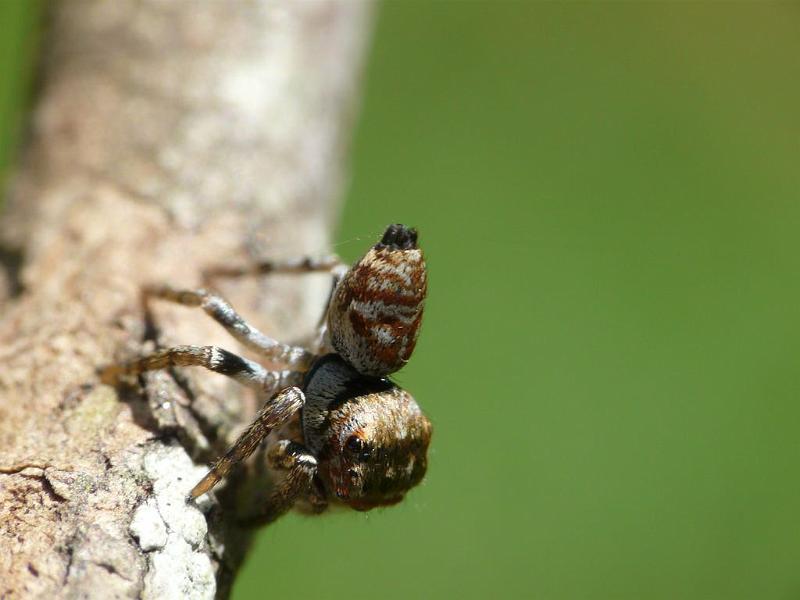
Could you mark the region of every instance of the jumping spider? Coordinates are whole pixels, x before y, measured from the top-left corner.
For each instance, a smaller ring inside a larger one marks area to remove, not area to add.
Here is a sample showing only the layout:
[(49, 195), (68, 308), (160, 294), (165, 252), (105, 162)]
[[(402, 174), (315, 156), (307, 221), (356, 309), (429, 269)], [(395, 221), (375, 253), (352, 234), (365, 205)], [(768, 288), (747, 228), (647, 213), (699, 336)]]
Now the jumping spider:
[(427, 288), (426, 268), (415, 230), (401, 225), (389, 225), (380, 241), (349, 270), (336, 258), (263, 262), (246, 269), (222, 268), (209, 273), (214, 276), (239, 276), (244, 274), (331, 272), (335, 281), (312, 350), (276, 342), (245, 322), (223, 298), (204, 290), (177, 290), (167, 286), (145, 288), (144, 296), (202, 308), (240, 342), (272, 363), (282, 364), (288, 369), (273, 372), (250, 360), (214, 346), (176, 346), (127, 363), (108, 366), (100, 373), (105, 382), (115, 382), (120, 377), (176, 366), (200, 366), (229, 377), (260, 392), (269, 398), (248, 428), (190, 492), (192, 500), (209, 491), (266, 439), (266, 458), (275, 483), (258, 522), (270, 522), (294, 506), (316, 514), (325, 510), (329, 503), (339, 503), (361, 511), (397, 503), (425, 476), (431, 425), (411, 395), (386, 378), (407, 363), (418, 337)]

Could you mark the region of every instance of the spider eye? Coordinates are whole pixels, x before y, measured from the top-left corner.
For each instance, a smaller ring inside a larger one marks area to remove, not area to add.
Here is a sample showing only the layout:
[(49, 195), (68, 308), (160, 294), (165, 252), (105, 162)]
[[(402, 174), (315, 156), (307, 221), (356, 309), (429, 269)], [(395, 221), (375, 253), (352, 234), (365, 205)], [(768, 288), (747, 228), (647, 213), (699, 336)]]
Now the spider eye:
[(367, 461), (371, 455), (371, 450), (365, 441), (361, 438), (355, 435), (351, 435), (346, 441), (345, 446), (348, 451), (354, 455), (356, 455), (360, 461)]
[(346, 441), (345, 445), (346, 449), (354, 454), (361, 453), (364, 449), (365, 444), (363, 440), (359, 437), (355, 435), (351, 435)]

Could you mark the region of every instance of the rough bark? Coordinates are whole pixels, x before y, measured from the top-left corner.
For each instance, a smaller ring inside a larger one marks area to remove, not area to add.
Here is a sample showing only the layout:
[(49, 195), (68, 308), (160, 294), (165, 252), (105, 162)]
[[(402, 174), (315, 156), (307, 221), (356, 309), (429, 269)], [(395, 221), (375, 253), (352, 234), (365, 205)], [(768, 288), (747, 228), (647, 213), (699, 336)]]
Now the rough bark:
[[(21, 266), (10, 286), (18, 292), (0, 303), (0, 598), (99, 598), (205, 598), (225, 596), (251, 534), (234, 526), (236, 485), (195, 505), (184, 502), (185, 494), (205, 471), (205, 465), (252, 414), (257, 401), (220, 376), (199, 372), (154, 373), (123, 389), (99, 384), (97, 366), (153, 349), (153, 331), (145, 327), (136, 295), (145, 281), (197, 287), (201, 268), (226, 262), (326, 251), (339, 190), (369, 12), (363, 3), (264, 1), (173, 3), (150, 0), (73, 0), (51, 7), (38, 101), (31, 133), (1, 224), (5, 258), (20, 256)], [(311, 332), (324, 300), (327, 280), (279, 278), (225, 282), (222, 291), (243, 313), (278, 338), (292, 340)], [(200, 311), (159, 303), (155, 310), (160, 343), (216, 344), (243, 351)]]

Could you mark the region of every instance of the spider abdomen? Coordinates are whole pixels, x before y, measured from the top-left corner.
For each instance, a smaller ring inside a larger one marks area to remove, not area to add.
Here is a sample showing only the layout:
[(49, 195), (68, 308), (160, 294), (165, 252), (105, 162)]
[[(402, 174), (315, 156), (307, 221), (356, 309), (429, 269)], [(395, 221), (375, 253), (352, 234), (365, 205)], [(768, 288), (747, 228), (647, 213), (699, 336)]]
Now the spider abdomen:
[(387, 375), (400, 369), (408, 360), (413, 352), (419, 332), (427, 290), (427, 273), (423, 254), (416, 244), (416, 231), (400, 225), (391, 225), (386, 231), (381, 242), (375, 245), (359, 262), (355, 264), (339, 284), (333, 296), (328, 315), (328, 324), (332, 344), (336, 351), (361, 373), (377, 376)]

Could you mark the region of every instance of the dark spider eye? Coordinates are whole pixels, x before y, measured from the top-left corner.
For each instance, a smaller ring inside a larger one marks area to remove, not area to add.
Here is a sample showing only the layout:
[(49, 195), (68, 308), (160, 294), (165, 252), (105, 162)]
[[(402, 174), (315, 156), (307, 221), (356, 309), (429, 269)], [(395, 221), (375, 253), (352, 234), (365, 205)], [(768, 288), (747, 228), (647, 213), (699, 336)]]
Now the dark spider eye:
[(356, 435), (353, 435), (348, 438), (345, 445), (348, 451), (357, 456), (359, 460), (363, 462), (368, 460), (371, 455), (371, 450), (365, 441)]
[(362, 453), (365, 445), (363, 440), (359, 437), (355, 435), (351, 435), (346, 441), (345, 445), (346, 449), (354, 454)]

